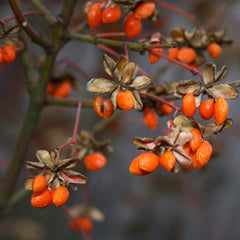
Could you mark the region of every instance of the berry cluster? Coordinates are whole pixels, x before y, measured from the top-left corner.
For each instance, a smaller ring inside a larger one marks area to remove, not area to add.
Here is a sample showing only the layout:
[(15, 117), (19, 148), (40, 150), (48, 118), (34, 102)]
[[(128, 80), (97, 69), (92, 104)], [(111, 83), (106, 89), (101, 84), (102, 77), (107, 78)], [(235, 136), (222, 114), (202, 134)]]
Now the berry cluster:
[(6, 46), (2, 48), (0, 45), (0, 63), (4, 63), (3, 62), (7, 63), (11, 63), (15, 60), (16, 56), (16, 48), (11, 44), (7, 44)]
[(67, 80), (62, 82), (58, 84), (57, 84), (53, 82), (49, 82), (47, 86), (47, 94), (51, 95), (55, 97), (61, 98), (65, 98), (69, 96), (71, 92), (72, 88), (72, 85), (69, 80), (68, 82)]

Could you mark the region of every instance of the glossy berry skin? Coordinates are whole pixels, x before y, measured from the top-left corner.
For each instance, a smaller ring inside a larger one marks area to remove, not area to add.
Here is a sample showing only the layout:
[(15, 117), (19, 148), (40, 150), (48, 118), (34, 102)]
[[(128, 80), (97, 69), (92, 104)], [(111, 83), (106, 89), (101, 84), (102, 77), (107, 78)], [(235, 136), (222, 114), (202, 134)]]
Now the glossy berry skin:
[(134, 97), (132, 92), (130, 91), (119, 91), (116, 97), (116, 101), (119, 108), (126, 111), (131, 110), (134, 106)]
[(121, 10), (119, 6), (117, 5), (112, 6), (114, 7), (110, 7), (103, 10), (102, 15), (102, 22), (108, 24), (108, 23), (112, 23), (118, 21), (121, 17)]
[(194, 96), (192, 93), (188, 93), (183, 97), (182, 102), (182, 110), (183, 114), (187, 117), (193, 117), (196, 111), (196, 104)]
[(141, 176), (149, 174), (150, 173), (145, 171), (141, 169), (140, 170), (139, 164), (139, 160), (141, 157), (139, 156), (135, 158), (131, 163), (129, 167), (129, 172), (136, 175)]
[(0, 45), (0, 64), (3, 63), (4, 59), (3, 61), (3, 49)]
[(212, 44), (211, 42), (208, 46), (208, 51), (209, 55), (213, 58), (217, 58), (221, 56), (222, 52), (222, 49), (220, 45), (214, 42)]
[(168, 56), (169, 57), (176, 60), (178, 58), (179, 48), (171, 48), (169, 49), (168, 50), (167, 54)]
[(97, 171), (105, 167), (107, 162), (105, 156), (103, 154), (99, 153), (94, 153), (86, 155), (83, 161), (84, 164), (87, 169), (91, 171)]
[(93, 229), (93, 225), (94, 225), (92, 220), (88, 218), (85, 218), (81, 217), (83, 218), (78, 218), (74, 219), (69, 222), (69, 225), (72, 230), (76, 232), (81, 232), (81, 231), (86, 234), (90, 234), (91, 233)]
[(59, 207), (65, 204), (67, 201), (69, 197), (69, 190), (64, 186), (59, 186), (59, 187), (54, 190), (53, 189), (52, 196), (52, 200), (53, 204), (57, 207)]
[(10, 63), (14, 61), (16, 57), (16, 51), (15, 47), (11, 44), (7, 44), (3, 49), (3, 61), (7, 63)]
[(35, 208), (45, 208), (51, 205), (52, 203), (52, 195), (51, 191), (47, 188), (44, 189), (44, 190), (40, 192), (34, 193), (33, 194), (31, 198), (31, 205)]
[(140, 169), (147, 172), (151, 172), (155, 170), (159, 165), (159, 156), (151, 152), (145, 152), (138, 156), (139, 166)]
[(226, 100), (222, 97), (221, 96), (217, 98), (217, 100), (214, 105), (214, 109), (213, 114), (215, 121), (217, 125), (222, 125), (226, 119), (228, 114), (228, 104)]
[(145, 19), (150, 17), (153, 13), (155, 9), (155, 4), (152, 2), (146, 2), (141, 4), (135, 9), (134, 14), (134, 16), (139, 19)]
[(202, 118), (206, 120), (208, 120), (213, 116), (214, 104), (213, 99), (208, 99), (204, 101), (199, 105), (199, 113)]
[(175, 165), (176, 163), (176, 159), (172, 151), (168, 150), (169, 151), (164, 152), (164, 154), (160, 157), (159, 162), (162, 166), (162, 167), (168, 171), (171, 171)]
[[(161, 57), (161, 56), (157, 54), (158, 53), (162, 53), (163, 49), (162, 51), (162, 48), (155, 48), (157, 49), (153, 48), (155, 49), (150, 49), (149, 51), (149, 55), (150, 63), (153, 64), (157, 62)], [(153, 43), (153, 45), (161, 45), (158, 43)], [(153, 52), (151, 51), (155, 51)], [(155, 52), (156, 52), (155, 54), (154, 52)]]
[(90, 6), (87, 16), (87, 20), (88, 24), (91, 29), (95, 29), (96, 28), (101, 24), (102, 16), (100, 5), (100, 2), (96, 2), (98, 3), (94, 3)]
[[(157, 109), (158, 107), (159, 109), (160, 110), (162, 114), (166, 115), (170, 115), (173, 111), (174, 109), (168, 105), (164, 103), (162, 104), (158, 105), (160, 106), (157, 105)], [(173, 101), (171, 100), (169, 100), (168, 103), (174, 106), (175, 105)]]
[(41, 192), (42, 191), (46, 188), (47, 188), (47, 182), (44, 176), (40, 174), (41, 175), (36, 176), (33, 180), (32, 185), (32, 189), (33, 193)]
[(146, 125), (147, 126), (152, 130), (155, 130), (157, 126), (158, 122), (158, 118), (157, 115), (151, 108), (147, 107), (144, 110), (144, 122)]
[(126, 19), (124, 24), (124, 28), (126, 36), (131, 39), (137, 37), (140, 33), (142, 29), (142, 24), (140, 19), (137, 19), (134, 15), (134, 13), (130, 14), (129, 14)]
[(110, 99), (103, 99), (103, 97), (99, 95), (98, 95), (94, 98), (93, 103), (93, 107), (96, 114), (101, 117), (105, 119), (109, 119), (112, 115), (114, 111), (114, 107)]
[(196, 56), (196, 51), (193, 49), (188, 47), (184, 47), (180, 49), (178, 53), (178, 59), (183, 62), (189, 64), (195, 60)]
[(69, 96), (71, 92), (72, 86), (70, 82), (69, 81), (65, 81), (63, 82), (59, 85), (56, 88), (53, 94), (56, 97), (61, 98), (65, 98)]
[(197, 147), (198, 149), (201, 145), (202, 141), (202, 137), (201, 133), (199, 129), (195, 128), (196, 129), (192, 129), (191, 132), (193, 134), (193, 138), (188, 142), (191, 149), (193, 151), (197, 150)]

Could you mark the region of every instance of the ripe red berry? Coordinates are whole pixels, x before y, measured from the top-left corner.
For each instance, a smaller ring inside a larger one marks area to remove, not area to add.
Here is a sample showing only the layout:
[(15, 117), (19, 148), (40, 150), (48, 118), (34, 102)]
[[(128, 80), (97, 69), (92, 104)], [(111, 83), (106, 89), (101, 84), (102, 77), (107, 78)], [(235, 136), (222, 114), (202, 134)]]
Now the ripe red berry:
[(217, 125), (222, 125), (226, 119), (228, 114), (228, 104), (226, 100), (222, 97), (220, 97), (222, 96), (218, 97), (216, 103), (215, 101), (213, 113), (215, 121)]
[(188, 93), (183, 97), (182, 102), (182, 110), (183, 114), (187, 117), (193, 117), (196, 111), (196, 104), (194, 96), (192, 93)]
[(46, 188), (47, 186), (47, 182), (44, 176), (40, 174), (41, 175), (36, 176), (33, 180), (32, 185), (32, 190), (34, 193), (39, 192), (40, 192)]
[(105, 156), (103, 154), (99, 153), (94, 153), (86, 155), (83, 161), (84, 164), (87, 169), (91, 171), (97, 171), (105, 167), (107, 162)]
[(151, 152), (145, 152), (138, 156), (139, 166), (140, 169), (147, 172), (151, 172), (155, 170), (159, 165), (159, 156)]
[(99, 95), (98, 95), (94, 98), (93, 105), (94, 111), (95, 111), (97, 115), (105, 119), (109, 119), (112, 115), (114, 111), (114, 107), (110, 99), (103, 99), (103, 97)]
[(77, 218), (70, 221), (69, 224), (70, 228), (74, 231), (77, 232), (81, 231), (86, 234), (90, 234), (91, 233), (93, 229), (93, 225), (94, 225), (92, 220), (88, 218), (83, 218), (83, 217), (81, 218)]
[[(158, 53), (162, 53), (163, 49), (162, 51), (162, 48), (155, 48), (157, 49), (153, 48), (155, 49), (150, 49), (149, 52), (150, 63), (153, 64), (157, 62), (161, 57), (161, 56), (157, 54)], [(158, 43), (153, 43), (153, 45), (161, 45)], [(151, 51), (155, 51), (153, 52)], [(156, 52), (155, 54), (154, 52), (155, 52)]]
[(51, 206), (52, 200), (52, 195), (51, 191), (47, 188), (46, 187), (43, 191), (34, 193), (33, 194), (31, 198), (31, 205), (35, 208), (44, 208), (49, 206), (50, 204)]
[(124, 25), (125, 33), (127, 37), (131, 39), (132, 38), (133, 38), (137, 37), (140, 33), (142, 29), (142, 25), (141, 20), (136, 18), (134, 15), (134, 13), (130, 14), (129, 14), (126, 19)]
[[(157, 109), (159, 109), (162, 114), (166, 115), (170, 115), (173, 111), (174, 109), (168, 105), (164, 103), (163, 104), (161, 103), (157, 103)], [(170, 100), (167, 102), (174, 106), (175, 105), (173, 101), (171, 100)]]
[(169, 51), (168, 52), (167, 55), (172, 58), (176, 60), (178, 58), (179, 48), (171, 48), (167, 50)]
[(53, 189), (52, 196), (52, 200), (53, 204), (57, 207), (61, 206), (66, 203), (69, 197), (69, 190), (64, 186), (59, 186), (59, 187), (54, 190)]
[(208, 51), (209, 55), (213, 58), (217, 58), (220, 57), (221, 53), (222, 53), (222, 49), (220, 45), (214, 42), (212, 44), (211, 42), (208, 46)]
[(49, 82), (47, 86), (47, 94), (52, 95), (54, 95), (55, 87), (53, 83)]
[(87, 17), (88, 24), (91, 29), (95, 29), (96, 28), (100, 25), (102, 17), (101, 9), (100, 6), (100, 2), (96, 2), (98, 3), (93, 3), (90, 7), (88, 12)]
[(198, 149), (201, 145), (202, 141), (202, 136), (200, 131), (198, 130), (200, 129), (195, 128), (191, 130), (192, 135), (193, 133), (193, 138), (189, 141), (189, 145), (192, 151), (194, 151)]
[(134, 16), (139, 19), (143, 19), (148, 18), (152, 15), (155, 9), (155, 4), (152, 2), (146, 2), (141, 4), (135, 9), (134, 14)]
[(202, 118), (206, 120), (208, 120), (213, 116), (214, 104), (213, 99), (208, 99), (202, 102), (201, 103), (199, 107), (199, 113)]
[(144, 122), (146, 125), (147, 126), (151, 129), (153, 130), (156, 129), (158, 123), (158, 119), (157, 115), (151, 108), (147, 107), (144, 110)]
[(131, 110), (134, 106), (134, 97), (132, 92), (127, 90), (128, 91), (119, 91), (116, 97), (116, 101), (119, 108), (126, 111)]
[(178, 59), (183, 62), (189, 64), (195, 60), (196, 56), (196, 51), (193, 49), (189, 47), (184, 47), (180, 49), (178, 53)]
[(120, 8), (117, 4), (112, 7), (107, 8), (103, 10), (102, 15), (102, 22), (107, 23), (111, 23), (115, 22), (119, 20), (121, 16), (121, 10)]
[(159, 159), (159, 162), (162, 166), (164, 168), (168, 171), (171, 171), (175, 165), (176, 163), (176, 159), (172, 151), (169, 150), (165, 152), (164, 153)]
[(10, 63), (14, 61), (16, 57), (16, 51), (15, 47), (11, 44), (7, 44), (3, 49), (3, 61), (7, 63)]
[(139, 164), (139, 160), (141, 157), (140, 158), (141, 154), (140, 156), (136, 157), (131, 163), (129, 167), (129, 172), (133, 174), (138, 175), (140, 176), (149, 174), (150, 173), (145, 171), (141, 169), (140, 170)]
[(71, 83), (69, 81), (65, 81), (63, 82), (59, 85), (56, 88), (53, 94), (55, 97), (64, 98), (68, 97), (71, 91), (72, 87)]

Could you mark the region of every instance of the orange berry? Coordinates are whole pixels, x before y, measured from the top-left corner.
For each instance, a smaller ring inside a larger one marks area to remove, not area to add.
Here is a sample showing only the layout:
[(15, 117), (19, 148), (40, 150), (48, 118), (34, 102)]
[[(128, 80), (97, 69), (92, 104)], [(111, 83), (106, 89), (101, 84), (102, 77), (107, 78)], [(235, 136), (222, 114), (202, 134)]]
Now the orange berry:
[(214, 104), (213, 99), (208, 99), (202, 102), (201, 103), (199, 107), (199, 113), (202, 118), (208, 120), (213, 116)]
[(47, 86), (47, 94), (52, 95), (54, 95), (55, 87), (53, 83), (49, 82)]
[(11, 44), (7, 44), (3, 49), (3, 61), (7, 63), (10, 63), (14, 61), (16, 57), (16, 51), (15, 47)]
[(132, 38), (133, 38), (137, 37), (140, 33), (142, 29), (142, 25), (141, 20), (136, 18), (134, 15), (134, 13), (130, 14), (129, 14), (126, 19), (124, 25), (125, 33), (127, 37), (131, 39)]
[(147, 152), (143, 153), (136, 158), (138, 158), (139, 166), (140, 169), (147, 172), (151, 172), (155, 170), (159, 165), (159, 156), (151, 152)]
[(178, 58), (179, 48), (171, 48), (169, 49), (168, 50), (168, 54), (167, 52), (168, 57), (170, 57), (176, 60)]
[(182, 110), (183, 114), (187, 117), (193, 117), (196, 111), (196, 104), (194, 96), (192, 93), (188, 93), (183, 97), (182, 102)]
[[(164, 103), (162, 105), (161, 102), (159, 108), (161, 112), (165, 115), (170, 115), (173, 111), (174, 109), (168, 105)], [(175, 105), (173, 101), (171, 100), (169, 100), (168, 103), (172, 105)]]
[(93, 3), (90, 7), (88, 12), (87, 17), (88, 24), (91, 29), (95, 29), (96, 28), (100, 25), (102, 17), (101, 9), (100, 6), (100, 2), (96, 2), (98, 3)]
[(121, 10), (120, 8), (117, 4), (112, 7), (107, 8), (103, 10), (102, 15), (102, 21), (105, 23), (111, 23), (115, 22), (119, 20), (121, 16)]
[(171, 171), (175, 165), (176, 163), (176, 159), (172, 151), (169, 150), (165, 152), (164, 153), (159, 159), (159, 162), (162, 166), (164, 168), (168, 171)]
[(68, 97), (71, 91), (72, 87), (71, 83), (69, 81), (65, 81), (63, 82), (59, 85), (56, 88), (53, 94), (55, 97), (64, 98)]
[(220, 57), (221, 53), (222, 53), (222, 49), (220, 45), (214, 42), (212, 44), (211, 42), (208, 46), (208, 51), (209, 55), (213, 58), (217, 58)]
[(105, 119), (109, 119), (112, 115), (114, 111), (114, 107), (110, 99), (103, 99), (103, 97), (99, 95), (97, 95), (94, 99), (93, 103), (93, 107), (96, 114), (101, 117)]
[(188, 64), (194, 61), (196, 57), (196, 51), (193, 49), (189, 47), (184, 47), (180, 49), (178, 53), (178, 59), (183, 62), (185, 63), (189, 63)]
[(228, 114), (228, 104), (226, 100), (222, 97), (220, 97), (222, 96), (218, 97), (216, 103), (215, 101), (213, 113), (215, 121), (217, 125), (222, 125), (226, 119)]
[(41, 175), (36, 176), (33, 180), (32, 185), (32, 190), (34, 193), (39, 192), (40, 192), (46, 188), (47, 186), (47, 182), (44, 176), (40, 174)]
[(157, 115), (153, 110), (148, 107), (147, 106), (144, 110), (144, 122), (146, 125), (147, 126), (151, 129), (153, 130), (156, 129), (158, 123), (158, 119)]
[(201, 146), (202, 140), (202, 136), (200, 131), (198, 130), (200, 129), (195, 128), (191, 130), (192, 135), (193, 133), (193, 138), (189, 141), (189, 145), (192, 151), (194, 151)]
[(82, 231), (83, 233), (90, 234), (92, 232), (93, 226), (93, 221), (91, 219), (87, 218), (78, 218), (71, 220), (69, 223), (70, 228), (74, 231), (77, 232)]
[(35, 208), (44, 208), (49, 206), (50, 204), (51, 206), (52, 200), (52, 195), (51, 191), (47, 188), (46, 188), (40, 192), (33, 193), (32, 197), (31, 198), (31, 205)]
[(116, 101), (119, 108), (123, 110), (127, 110), (125, 111), (131, 110), (134, 106), (134, 97), (132, 92), (130, 91), (119, 91), (116, 97)]
[(144, 171), (139, 168), (139, 162), (140, 156), (139, 156), (135, 158), (131, 163), (129, 167), (129, 172), (133, 174), (138, 175), (140, 176), (149, 174), (149, 172)]
[(184, 150), (189, 156), (191, 149), (188, 143), (186, 143), (183, 147)]
[[(153, 48), (155, 49), (150, 49), (149, 52), (150, 63), (153, 64), (157, 62), (161, 57), (161, 56), (155, 53), (151, 52), (152, 51), (159, 53), (162, 53), (163, 49), (162, 51), (162, 48), (155, 48), (157, 49)], [(154, 45), (161, 45), (158, 43), (151, 43)]]
[(69, 197), (69, 192), (68, 188), (67, 188), (64, 186), (59, 186), (59, 187), (52, 191), (52, 200), (53, 204), (57, 207), (59, 207), (66, 203)]
[(0, 45), (0, 64), (3, 63), (4, 59), (3, 58), (3, 49)]
[(135, 9), (134, 14), (134, 16), (139, 19), (143, 19), (148, 18), (152, 15), (155, 9), (155, 4), (152, 2), (146, 2), (141, 4)]
[(107, 162), (105, 156), (103, 154), (99, 153), (92, 153), (87, 155), (86, 155), (83, 161), (84, 164), (87, 169), (91, 171), (96, 171), (101, 169), (105, 167)]

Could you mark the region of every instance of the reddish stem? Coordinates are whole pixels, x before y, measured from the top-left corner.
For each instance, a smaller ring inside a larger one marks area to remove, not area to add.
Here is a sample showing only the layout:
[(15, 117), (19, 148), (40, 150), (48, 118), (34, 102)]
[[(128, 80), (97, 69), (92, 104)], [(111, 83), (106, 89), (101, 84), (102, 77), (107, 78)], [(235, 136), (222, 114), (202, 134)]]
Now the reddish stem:
[(75, 122), (73, 133), (71, 140), (70, 140), (64, 144), (59, 147), (58, 150), (59, 154), (62, 150), (62, 149), (69, 145), (73, 143), (75, 143), (76, 140), (78, 127), (80, 118), (81, 108), (82, 104), (79, 100), (78, 105), (77, 112)]
[(126, 44), (124, 44), (124, 48), (126, 57), (129, 58), (128, 48)]
[(197, 16), (195, 16), (184, 11), (169, 4), (165, 2), (163, 2), (159, 0), (153, 0), (157, 3), (156, 4), (162, 7), (177, 13), (178, 14), (183, 16), (191, 20), (196, 23), (198, 23), (198, 21), (196, 17)]

